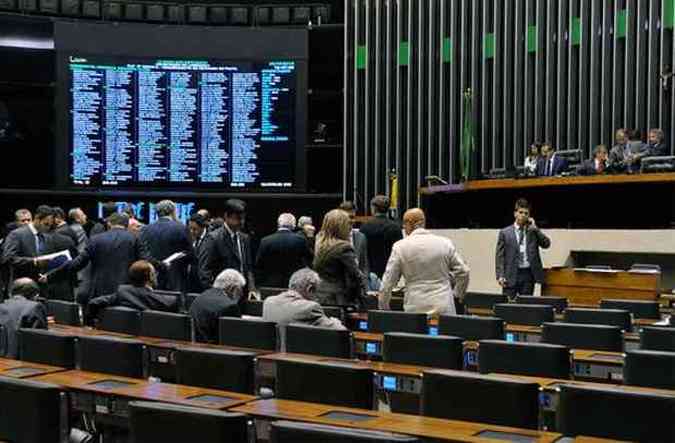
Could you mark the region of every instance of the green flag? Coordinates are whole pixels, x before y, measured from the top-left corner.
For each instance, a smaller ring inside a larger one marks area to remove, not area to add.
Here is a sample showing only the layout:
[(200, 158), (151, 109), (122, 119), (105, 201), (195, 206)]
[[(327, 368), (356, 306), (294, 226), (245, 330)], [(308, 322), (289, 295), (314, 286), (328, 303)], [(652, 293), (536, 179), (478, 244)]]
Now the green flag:
[(470, 88), (463, 93), (464, 109), (464, 118), (462, 135), (460, 156), (461, 176), (462, 181), (466, 181), (470, 178), (471, 172), (471, 160), (473, 155), (474, 143), (472, 113), (472, 92)]

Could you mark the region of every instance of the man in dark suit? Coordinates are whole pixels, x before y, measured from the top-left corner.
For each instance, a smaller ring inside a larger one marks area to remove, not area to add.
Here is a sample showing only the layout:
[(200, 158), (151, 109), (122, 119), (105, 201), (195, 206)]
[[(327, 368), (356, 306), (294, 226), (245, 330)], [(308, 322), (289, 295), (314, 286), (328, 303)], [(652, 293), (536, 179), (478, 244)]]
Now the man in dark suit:
[(187, 272), (187, 266), (194, 254), (188, 228), (176, 220), (176, 204), (169, 200), (162, 200), (155, 207), (158, 216), (158, 220), (142, 229), (140, 237), (147, 247), (151, 256), (158, 261), (163, 261), (175, 253), (185, 253), (185, 257), (175, 260), (165, 269), (159, 269), (158, 289), (184, 292), (186, 288)]
[(395, 243), (403, 238), (401, 226), (397, 223), (388, 219), (387, 212), (390, 205), (389, 199), (383, 195), (376, 195), (371, 201), (371, 207), (372, 219), (363, 224), (360, 229), (367, 239), (368, 258), (371, 272), (373, 272), (380, 278), (382, 278), (394, 243)]
[(556, 176), (560, 175), (567, 170), (568, 164), (566, 159), (555, 154), (555, 150), (548, 142), (542, 146), (542, 156), (538, 162), (537, 171), (537, 176)]
[(73, 229), (68, 225), (66, 221), (66, 217), (65, 213), (63, 209), (59, 207), (53, 207), (54, 215), (54, 225), (53, 232), (58, 234), (63, 235), (71, 239), (76, 246), (76, 249), (79, 242), (79, 238)]
[(208, 243), (208, 248), (205, 271), (211, 284), (222, 271), (229, 268), (238, 270), (247, 280), (247, 291), (249, 297), (257, 297), (249, 236), (241, 232), (242, 227), (245, 216), (245, 203), (237, 199), (230, 199), (225, 202), (225, 212), (224, 225), (210, 234), (211, 238)]
[(280, 288), (286, 288), (290, 277), (296, 271), (308, 266), (311, 262), (311, 258), (305, 239), (293, 232), (296, 225), (296, 220), (292, 213), (283, 213), (277, 219), (278, 228), (277, 232), (263, 238), (258, 249), (255, 267), (256, 282), (260, 286)]
[(89, 326), (103, 308), (114, 306), (123, 306), (142, 311), (149, 310), (171, 312), (177, 312), (179, 307), (177, 297), (166, 296), (153, 292), (157, 282), (157, 274), (152, 263), (141, 259), (130, 266), (128, 273), (130, 284), (120, 285), (115, 293), (94, 298), (88, 303), (85, 315), (85, 321)]
[(608, 152), (606, 146), (602, 145), (598, 145), (594, 150), (594, 158), (586, 160), (583, 162), (578, 172), (581, 175), (590, 175), (603, 174), (607, 172), (608, 168)]
[(5, 337), (3, 337), (6, 344), (5, 349), (0, 348), (0, 356), (14, 358), (18, 357), (17, 331), (21, 328), (26, 328), (47, 329), (47, 310), (43, 304), (35, 301), (40, 291), (39, 287), (33, 280), (26, 278), (22, 278), (15, 281), (13, 285), (13, 289), (11, 297), (0, 305), (0, 325), (3, 326)]
[(666, 156), (670, 155), (670, 149), (664, 143), (664, 135), (663, 130), (656, 128), (650, 130), (648, 136), (648, 144), (647, 148), (649, 156)]
[(194, 251), (194, 256), (189, 265), (188, 270), (188, 292), (195, 293), (200, 293), (211, 286), (204, 268), (207, 262), (208, 244), (211, 238), (208, 232), (208, 225), (207, 220), (199, 213), (195, 213), (190, 219), (188, 224)]
[(512, 299), (517, 295), (532, 295), (534, 291), (534, 283), (544, 283), (544, 273), (540, 255), (539, 248), (549, 249), (551, 243), (549, 238), (539, 230), (534, 221), (530, 216), (530, 210), (529, 203), (524, 199), (520, 199), (516, 202), (514, 214), (515, 223), (501, 230), (499, 234), (496, 250), (496, 276), (498, 284), (502, 287), (503, 294)]
[(108, 228), (106, 220), (111, 215), (118, 212), (118, 208), (116, 202), (107, 202), (102, 205), (102, 219), (95, 223), (88, 234), (90, 238), (101, 233), (105, 232)]
[[(370, 271), (370, 266), (368, 258), (368, 242), (366, 236), (357, 229), (352, 227), (350, 238), (350, 240), (357, 258), (357, 263), (359, 268), (363, 274), (368, 280)], [(353, 226), (356, 215), (356, 209), (352, 201), (343, 201), (338, 208), (348, 213)]]
[(233, 269), (227, 269), (221, 272), (215, 280), (212, 288), (208, 289), (195, 299), (190, 308), (189, 313), (193, 320), (195, 331), (195, 337), (197, 342), (218, 343), (218, 317), (241, 317), (241, 312), (238, 304), (244, 293), (246, 282), (243, 276), (237, 271)]

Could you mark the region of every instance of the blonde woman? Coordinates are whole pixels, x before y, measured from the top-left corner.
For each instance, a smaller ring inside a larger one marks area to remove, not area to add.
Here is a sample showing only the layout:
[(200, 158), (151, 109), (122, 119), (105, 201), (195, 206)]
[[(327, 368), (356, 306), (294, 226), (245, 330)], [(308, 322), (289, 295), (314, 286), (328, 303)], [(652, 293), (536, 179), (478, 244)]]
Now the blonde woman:
[(367, 284), (366, 278), (358, 268), (355, 252), (349, 240), (352, 226), (349, 216), (345, 211), (338, 209), (330, 211), (325, 215), (321, 229), (316, 239), (315, 256), (313, 265), (314, 269), (319, 275), (321, 280), (316, 293), (317, 300), (322, 304), (331, 305), (362, 305), (365, 297)]

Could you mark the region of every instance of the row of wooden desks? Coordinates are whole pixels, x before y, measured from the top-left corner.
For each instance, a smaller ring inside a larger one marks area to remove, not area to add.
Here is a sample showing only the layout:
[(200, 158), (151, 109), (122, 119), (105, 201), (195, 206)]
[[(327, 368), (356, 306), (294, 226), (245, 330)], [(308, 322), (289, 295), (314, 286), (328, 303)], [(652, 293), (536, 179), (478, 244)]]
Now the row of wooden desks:
[(20, 378), (20, 379), (49, 374), (65, 371), (65, 369), (58, 367), (34, 363), (2, 358), (0, 358), (0, 376), (14, 378)]

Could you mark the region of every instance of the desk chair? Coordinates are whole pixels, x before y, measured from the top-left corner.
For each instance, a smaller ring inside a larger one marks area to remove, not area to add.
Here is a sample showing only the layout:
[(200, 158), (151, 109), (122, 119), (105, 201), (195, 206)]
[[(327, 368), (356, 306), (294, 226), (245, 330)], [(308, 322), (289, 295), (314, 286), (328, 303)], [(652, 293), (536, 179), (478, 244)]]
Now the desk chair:
[(60, 387), (55, 385), (23, 379), (0, 377), (0, 397), (3, 403), (0, 407), (0, 440), (21, 443), (25, 442), (54, 443), (60, 443), (66, 440), (69, 433), (68, 420), (68, 402)]
[(274, 296), (281, 294), (283, 292), (285, 292), (289, 289), (286, 288), (270, 287), (259, 287), (258, 289), (260, 293), (262, 301), (263, 299), (264, 301), (267, 297)]
[(192, 303), (202, 294), (195, 293), (187, 293), (185, 296), (185, 311), (189, 313), (190, 307), (191, 309)]
[(83, 323), (81, 307), (78, 303), (62, 301), (60, 300), (47, 300), (47, 309), (49, 314), (54, 316), (54, 323), (72, 326), (81, 326)]
[(348, 330), (341, 330), (297, 324), (290, 324), (285, 326), (285, 351), (291, 353), (308, 354), (347, 359), (352, 357), (352, 347), (353, 333)]
[(511, 303), (501, 303), (495, 305), (494, 310), (495, 316), (504, 320), (507, 324), (511, 324), (533, 326), (540, 326), (546, 322), (551, 322), (555, 321), (555, 312), (552, 306), (544, 305), (521, 304)]
[(263, 313), (263, 301), (253, 300), (246, 300), (243, 307), (242, 311), (242, 315), (257, 317), (262, 317)]
[(502, 294), (482, 293), (470, 292), (466, 292), (464, 302), (467, 309), (475, 308), (476, 309), (487, 309), (492, 310), (495, 304), (504, 303), (508, 301), (506, 296)]
[(432, 336), (421, 334), (399, 333), (385, 333), (384, 337), (383, 350), (383, 360), (387, 362), (459, 370), (463, 369), (463, 339), (458, 337), (444, 336)]
[(21, 328), (18, 332), (19, 358), (24, 361), (55, 366), (71, 369), (75, 368), (76, 364), (76, 347), (77, 337), (47, 330)]
[(629, 385), (665, 389), (675, 389), (675, 353), (671, 352), (663, 352), (644, 350), (634, 350), (626, 352), (623, 375), (625, 384)]
[(655, 319), (657, 320), (661, 318), (660, 311), (660, 306), (658, 302), (654, 301), (633, 300), (615, 299), (602, 299), (600, 306), (601, 309), (616, 309), (627, 310), (632, 314), (634, 318), (645, 319)]
[(508, 342), (501, 340), (484, 340), (479, 342), (478, 355), (479, 371), (485, 374), (493, 372), (563, 379), (569, 379), (571, 370), (571, 359), (570, 350), (563, 346), (539, 343), (513, 342)]
[(189, 341), (190, 342), (194, 341), (194, 332), (192, 319), (189, 315), (167, 312), (146, 310), (141, 313), (141, 319), (140, 336), (164, 338), (171, 340)]
[(402, 332), (424, 334), (428, 334), (428, 318), (426, 314), (422, 313), (411, 313), (395, 311), (377, 310), (370, 310), (368, 313), (368, 332), (375, 333)]
[(348, 363), (328, 363), (287, 361), (281, 360), (277, 362), (276, 387), (276, 398), (301, 401), (364, 409), (373, 409), (373, 375), (371, 369)]
[(119, 333), (133, 335), (140, 335), (141, 323), (141, 311), (131, 308), (119, 306), (105, 308), (100, 315), (100, 320), (97, 325), (97, 328), (102, 330)]
[(628, 332), (632, 331), (632, 319), (629, 311), (625, 310), (605, 309), (594, 309), (570, 308), (565, 310), (564, 317), (564, 322), (579, 324), (597, 324), (613, 326), (617, 326), (622, 330)]
[(307, 443), (311, 442), (334, 443), (420, 443), (419, 438), (385, 432), (365, 430), (353, 429), (335, 426), (323, 425), (299, 422), (277, 421), (271, 423), (270, 430), (270, 443), (299, 443), (303, 442)]
[(629, 392), (610, 387), (604, 388), (561, 385), (557, 413), (557, 431), (567, 436), (583, 436), (633, 441), (671, 442), (675, 440), (675, 422), (669, 418), (675, 416), (675, 397), (668, 395)]
[(421, 415), (440, 418), (486, 423), (496, 425), (534, 429), (538, 428), (539, 402), (539, 384), (537, 383), (457, 371), (430, 370), (423, 373), (423, 381), (421, 407)]
[(560, 322), (558, 323), (544, 323), (542, 331), (542, 342), (566, 346), (573, 349), (584, 349), (613, 352), (623, 352), (623, 335), (621, 329), (615, 326), (599, 325), (592, 325), (565, 323)]
[(443, 335), (460, 337), (466, 340), (475, 341), (486, 339), (504, 339), (504, 322), (501, 318), (489, 317), (483, 317), (464, 315), (443, 315), (439, 317), (439, 334)]
[(255, 353), (224, 350), (216, 350), (196, 348), (178, 348), (175, 353), (176, 375), (176, 380), (178, 384), (250, 394), (254, 394), (254, 385)]
[(516, 304), (531, 304), (552, 306), (556, 313), (562, 313), (568, 306), (568, 300), (562, 297), (544, 296), (529, 296), (517, 295), (516, 298)]
[(131, 441), (135, 443), (183, 443), (188, 442), (211, 443), (247, 443), (248, 439), (247, 419), (246, 415), (170, 404), (138, 401), (129, 403), (129, 419), (131, 435)]
[(640, 349), (647, 350), (675, 352), (675, 328), (657, 327), (642, 327), (640, 333)]
[(219, 344), (238, 347), (273, 351), (277, 349), (277, 323), (260, 320), (244, 319), (225, 317), (218, 318), (219, 330)]
[(79, 360), (79, 369), (86, 371), (110, 374), (133, 378), (145, 378), (146, 346), (140, 341), (118, 338), (95, 336), (82, 336), (78, 338)]

